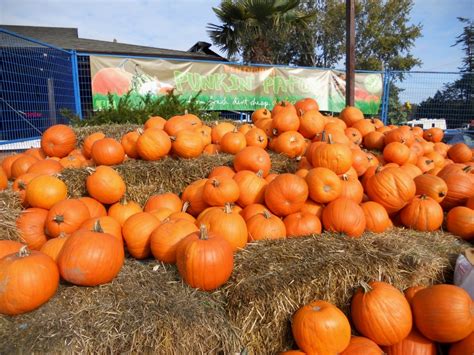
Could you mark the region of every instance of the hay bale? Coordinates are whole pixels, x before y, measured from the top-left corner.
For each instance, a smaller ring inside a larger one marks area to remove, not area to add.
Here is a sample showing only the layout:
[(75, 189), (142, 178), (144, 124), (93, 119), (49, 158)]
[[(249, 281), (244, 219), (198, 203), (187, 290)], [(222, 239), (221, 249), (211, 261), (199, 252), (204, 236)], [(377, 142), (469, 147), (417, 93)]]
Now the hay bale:
[[(199, 179), (207, 177), (210, 172), (214, 167), (223, 165), (232, 166), (234, 155), (224, 154), (212, 155), (214, 156), (203, 155), (195, 159), (185, 159), (168, 157), (158, 161), (147, 161), (130, 159), (120, 165), (114, 167), (123, 178), (127, 186), (127, 198), (143, 204), (147, 200), (150, 195), (158, 193), (172, 192), (179, 194), (191, 183)], [(88, 174), (87, 169), (64, 169), (59, 176), (67, 185), (70, 197), (79, 197), (87, 195), (86, 190), (85, 181)], [(271, 153), (272, 167), (272, 172), (281, 173), (295, 171), (297, 164), (295, 160), (279, 154)]]
[(16, 221), (22, 209), (22, 207), (19, 199), (17, 193), (9, 189), (2, 191), (0, 191), (0, 240), (3, 239), (16, 240), (20, 241), (20, 237), (16, 228)]
[(418, 233), (410, 230), (396, 229), (392, 232), (378, 235), (366, 233), (362, 238), (357, 240), (325, 233), (320, 236), (279, 241), (253, 243), (236, 256), (235, 267), (231, 280), (225, 287), (229, 317), (242, 334), (242, 341), (252, 354), (277, 353), (282, 350), (294, 348), (290, 324), (291, 315), (301, 306), (314, 300), (321, 299), (334, 303), (349, 315), (350, 300), (357, 285), (362, 281), (381, 280), (388, 281), (401, 290), (409, 286), (419, 284), (424, 285), (443, 282), (450, 279), (457, 254), (467, 245), (446, 233)]
[[(238, 352), (242, 349), (237, 328), (233, 328), (227, 318), (222, 293), (212, 293), (200, 292), (183, 285), (174, 267), (164, 266), (154, 261), (140, 262), (128, 258), (119, 276), (111, 283), (97, 287), (79, 287), (64, 284), (50, 301), (37, 310), (27, 314), (15, 317), (0, 316), (0, 353), (72, 353), (158, 353), (163, 354), (222, 353), (229, 354)], [(153, 266), (158, 266), (158, 270), (154, 271)]]
[(78, 146), (81, 146), (84, 139), (86, 137), (92, 133), (96, 132), (100, 132), (104, 133), (106, 137), (113, 138), (119, 141), (121, 141), (122, 136), (127, 133), (143, 127), (143, 125), (133, 124), (110, 124), (108, 125), (91, 126), (77, 127), (72, 127), (76, 134), (78, 143)]

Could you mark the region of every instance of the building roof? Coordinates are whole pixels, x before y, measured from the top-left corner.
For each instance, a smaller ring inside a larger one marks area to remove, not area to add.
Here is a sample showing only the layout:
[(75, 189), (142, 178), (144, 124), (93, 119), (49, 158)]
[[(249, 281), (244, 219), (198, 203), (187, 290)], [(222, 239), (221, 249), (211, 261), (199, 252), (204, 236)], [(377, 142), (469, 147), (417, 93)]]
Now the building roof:
[(209, 49), (210, 45), (204, 48), (201, 43), (209, 44), (205, 42), (198, 42), (188, 51), (175, 50), (144, 46), (122, 43), (114, 41), (113, 42), (91, 39), (79, 38), (77, 28), (50, 27), (28, 26), (6, 25), (0, 24), (0, 27), (9, 31), (61, 48), (80, 52), (146, 56), (155, 56), (173, 58), (183, 58), (220, 61), (226, 61), (226, 59)]

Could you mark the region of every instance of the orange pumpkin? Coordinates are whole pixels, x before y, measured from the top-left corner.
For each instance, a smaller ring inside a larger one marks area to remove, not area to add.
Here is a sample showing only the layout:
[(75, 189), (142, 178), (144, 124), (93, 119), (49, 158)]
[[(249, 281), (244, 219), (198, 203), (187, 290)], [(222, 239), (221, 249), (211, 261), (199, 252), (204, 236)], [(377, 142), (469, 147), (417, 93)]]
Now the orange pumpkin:
[(363, 287), (358, 289), (354, 295), (351, 302), (351, 312), (352, 320), (358, 332), (380, 345), (390, 346), (398, 343), (408, 336), (412, 328), (412, 316), (409, 303), (401, 292), (389, 284), (375, 281), (368, 284), (363, 284)]
[(324, 128), (326, 122), (324, 116), (317, 110), (305, 110), (303, 114), (300, 117), (300, 123), (299, 132), (306, 138), (311, 139), (318, 133), (323, 132)]
[(256, 110), (252, 113), (251, 118), (252, 122), (255, 123), (261, 119), (267, 118), (271, 118), (271, 112), (265, 108), (261, 108)]
[(85, 204), (89, 211), (89, 213), (91, 218), (107, 216), (107, 212), (103, 204), (96, 200), (90, 197), (82, 197), (78, 199), (78, 200)]
[(285, 225), (281, 219), (266, 210), (262, 212), (254, 215), (247, 219), (248, 241), (255, 241), (269, 239), (282, 239), (286, 238), (286, 229)]
[(201, 136), (190, 130), (182, 130), (175, 134), (177, 135), (171, 137), (172, 145), (173, 152), (178, 156), (184, 158), (195, 158), (199, 156), (202, 152), (204, 147), (203, 142)]
[(0, 283), (2, 286), (0, 289), (0, 313), (7, 315), (16, 315), (28, 312), (37, 308), (46, 302), (55, 294), (59, 284), (59, 277), (58, 268), (53, 260), (48, 256), (38, 251), (29, 251), (25, 245), (18, 253), (8, 255), (0, 260)]
[(144, 207), (144, 212), (151, 212), (158, 209), (162, 208), (166, 208), (174, 212), (178, 212), (182, 210), (183, 204), (179, 196), (173, 193), (164, 193), (162, 194), (154, 195), (149, 197)]
[(58, 237), (60, 234), (69, 235), (79, 229), (83, 222), (90, 218), (90, 214), (86, 205), (77, 199), (66, 199), (57, 203), (48, 211), (48, 215), (46, 219), (45, 226), (46, 233), (51, 237)]
[(109, 234), (116, 238), (123, 245), (123, 240), (122, 235), (121, 226), (114, 218), (107, 216), (102, 216), (100, 217), (95, 217), (85, 220), (81, 225), (79, 229), (83, 229), (91, 231), (93, 230), (97, 232)]
[(209, 172), (208, 178), (212, 178), (218, 176), (225, 176), (231, 178), (233, 178), (234, 177), (236, 173), (231, 167), (225, 166), (218, 166), (214, 168), (213, 168), (210, 173)]
[(104, 138), (105, 138), (105, 134), (101, 132), (94, 132), (86, 137), (83, 142), (82, 151), (83, 154), (86, 159), (90, 159), (91, 157), (92, 147), (95, 142)]
[(340, 353), (347, 348), (350, 342), (351, 332), (349, 321), (342, 311), (335, 306), (325, 301), (315, 301), (302, 307), (294, 314), (291, 325), (293, 336), (298, 347), (308, 354), (336, 354)]
[(27, 171), (27, 173), (52, 175), (59, 173), (63, 168), (63, 166), (58, 162), (54, 160), (50, 159), (47, 159), (43, 160), (39, 160), (32, 164)]
[(150, 128), (145, 131), (138, 139), (136, 143), (136, 149), (138, 154), (142, 159), (150, 161), (157, 160), (162, 158), (167, 155), (170, 151), (172, 146), (170, 136), (164, 131), (160, 129), (156, 128)]
[(59, 237), (50, 239), (41, 247), (40, 251), (45, 254), (49, 256), (57, 263), (58, 257), (65, 243), (69, 237), (70, 236), (64, 235), (60, 235)]
[(246, 142), (247, 146), (254, 146), (259, 147), (264, 149), (266, 148), (268, 143), (268, 139), (267, 136), (263, 130), (257, 127), (254, 127), (249, 130), (245, 135)]
[(19, 158), (15, 160), (11, 166), (11, 176), (14, 180), (15, 179), (24, 174), (27, 173), (31, 166), (33, 166), (37, 161), (38, 163), (38, 159), (32, 156), (24, 154), (22, 154)]
[(16, 253), (25, 245), (21, 243), (16, 241), (10, 240), (0, 240), (0, 259), (8, 255)]
[(223, 137), (226, 133), (234, 131), (236, 127), (232, 123), (226, 122), (221, 122), (214, 126), (211, 131), (211, 137), (212, 143), (216, 144), (220, 144), (220, 142)]
[(236, 154), (241, 151), (246, 147), (246, 139), (244, 134), (240, 132), (233, 130), (235, 131), (228, 132), (222, 137), (219, 144), (223, 153)]
[(338, 175), (346, 173), (352, 165), (352, 153), (348, 146), (338, 143), (332, 143), (332, 137), (333, 136), (329, 135), (329, 143), (320, 145), (314, 150), (311, 160), (313, 167), (324, 167), (329, 169), (333, 171)]
[(425, 195), (417, 196), (404, 207), (400, 212), (400, 220), (406, 227), (421, 231), (434, 231), (440, 228), (444, 219), (443, 211), (438, 202)]
[(204, 186), (209, 179), (201, 179), (192, 183), (185, 188), (183, 192), (181, 197), (183, 204), (187, 204), (189, 206), (187, 212), (194, 216), (196, 216), (209, 206), (203, 197)]
[(223, 206), (227, 203), (235, 202), (239, 199), (240, 191), (239, 186), (236, 181), (231, 178), (221, 176), (217, 176), (207, 180), (204, 185), (203, 192), (203, 198), (206, 203), (211, 206)]
[(159, 116), (152, 116), (148, 118), (148, 120), (144, 123), (144, 127), (145, 129), (154, 128), (164, 129), (166, 122), (167, 122), (163, 117)]
[(461, 355), (470, 354), (474, 353), (474, 330), (471, 334), (462, 340), (451, 345), (450, 349), (449, 350), (449, 355)]
[(137, 213), (143, 212), (141, 206), (137, 203), (133, 201), (124, 200), (121, 201), (114, 204), (109, 208), (108, 212), (108, 216), (113, 218), (122, 226), (128, 218)]
[(414, 180), (416, 185), (416, 195), (425, 195), (433, 199), (439, 203), (445, 198), (448, 192), (448, 188), (444, 180), (434, 175), (426, 174), (417, 176)]
[(348, 347), (344, 351), (339, 354), (342, 355), (383, 355), (384, 353), (380, 347), (376, 343), (369, 339), (364, 337), (356, 336), (352, 336)]
[(106, 166), (98, 166), (92, 174), (87, 177), (86, 182), (86, 187), (89, 195), (98, 201), (104, 204), (112, 204), (120, 200), (125, 195), (126, 185), (122, 178), (113, 168)]
[(243, 217), (246, 222), (252, 217), (266, 210), (266, 207), (262, 204), (254, 203), (256, 204), (252, 204), (248, 205), (240, 211), (240, 215)]
[(296, 175), (286, 173), (288, 174), (281, 174), (268, 184), (265, 190), (265, 203), (272, 213), (276, 214), (278, 216), (285, 216), (299, 211), (305, 202), (308, 196), (308, 185), (304, 179)]
[(62, 158), (66, 156), (75, 148), (76, 142), (76, 136), (73, 130), (69, 126), (58, 124), (60, 125), (54, 125), (48, 128), (43, 134), (41, 138), (41, 147), (44, 152), (47, 156), (54, 157)]
[(355, 107), (351, 106), (347, 106), (341, 111), (340, 115), (340, 119), (341, 119), (345, 122), (348, 127), (350, 127), (356, 122), (364, 119), (364, 115), (363, 115), (362, 111)]
[(457, 286), (443, 284), (428, 287), (417, 292), (413, 298), (412, 302), (413, 316), (417, 329), (427, 338), (434, 341), (444, 343), (456, 342), (461, 340), (468, 336), (474, 330), (474, 322), (473, 311), (474, 307), (472, 299), (465, 290)]
[(156, 217), (149, 213), (145, 212), (141, 212), (133, 215), (128, 218), (123, 225), (122, 229), (122, 233), (128, 250), (133, 257), (137, 259), (146, 259), (150, 254), (150, 237), (152, 232), (160, 225), (160, 221)]
[(305, 179), (308, 185), (309, 193), (309, 197), (314, 201), (320, 203), (328, 203), (334, 200), (340, 196), (342, 191), (342, 185), (341, 181), (337, 175), (332, 170), (321, 167), (310, 169)]
[(137, 150), (137, 142), (141, 134), (137, 131), (132, 131), (134, 132), (129, 132), (124, 135), (121, 140), (121, 144), (123, 148), (126, 155), (130, 158), (136, 159), (139, 158), (139, 154)]
[(55, 177), (46, 175), (39, 175), (31, 180), (26, 187), (26, 201), (31, 206), (45, 209), (49, 209), (58, 202), (65, 199), (67, 195), (67, 188), (64, 182)]
[(261, 170), (263, 173), (262, 177), (266, 177), (269, 174), (271, 166), (271, 160), (269, 154), (262, 148), (254, 146), (249, 146), (244, 149), (235, 155), (234, 159), (233, 164), (235, 171), (246, 170), (252, 171), (256, 173)]
[(389, 217), (387, 212), (383, 206), (376, 202), (372, 201), (369, 201), (362, 204), (361, 206), (364, 212), (366, 219), (366, 230), (375, 233), (383, 233), (393, 225)]
[(412, 287), (408, 287), (404, 292), (405, 297), (411, 306), (413, 298), (417, 292), (425, 288), (425, 286), (410, 286)]
[(398, 343), (384, 348), (385, 352), (389, 355), (404, 355), (408, 354), (429, 355), (437, 355), (437, 348), (435, 343), (426, 338), (415, 329), (413, 329), (408, 336)]
[(259, 203), (263, 203), (264, 201), (265, 190), (268, 184), (268, 183), (262, 176), (262, 171), (256, 174), (251, 171), (247, 170), (241, 170), (233, 176), (234, 181), (236, 181), (240, 191), (239, 197), (236, 203), (243, 208), (250, 204)]
[(450, 210), (447, 215), (446, 220), (446, 226), (448, 231), (468, 241), (474, 239), (474, 210), (467, 207), (462, 206), (458, 206)]
[(351, 237), (357, 238), (361, 236), (365, 229), (366, 225), (365, 214), (361, 207), (354, 201), (350, 199), (342, 197), (340, 197), (331, 202), (323, 209), (322, 220), (325, 230), (335, 232), (344, 233)]
[(296, 212), (285, 217), (283, 221), (285, 225), (287, 238), (304, 236), (314, 234), (321, 234), (321, 228), (322, 228), (320, 219), (316, 215), (306, 212)]
[(312, 98), (305, 98), (298, 100), (294, 105), (295, 109), (301, 116), (301, 111), (303, 114), (309, 111), (319, 111), (319, 106), (316, 100)]

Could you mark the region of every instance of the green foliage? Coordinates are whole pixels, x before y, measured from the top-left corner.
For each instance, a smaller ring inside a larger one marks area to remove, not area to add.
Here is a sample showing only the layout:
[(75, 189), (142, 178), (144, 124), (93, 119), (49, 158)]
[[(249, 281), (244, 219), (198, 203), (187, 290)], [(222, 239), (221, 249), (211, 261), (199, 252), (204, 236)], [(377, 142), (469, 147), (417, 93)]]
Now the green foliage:
[(117, 98), (110, 94), (108, 96), (109, 103), (108, 107), (94, 113), (89, 117), (82, 120), (66, 111), (62, 111), (61, 114), (70, 120), (73, 125), (80, 126), (115, 124), (129, 123), (130, 124), (142, 124), (151, 116), (160, 116), (166, 119), (176, 115), (183, 115), (185, 112), (195, 114), (203, 120), (214, 120), (218, 119), (218, 112), (207, 111), (209, 107), (209, 103), (204, 103), (199, 100), (200, 92), (188, 100), (184, 100), (172, 91), (166, 95), (159, 97), (154, 97), (148, 94), (140, 98), (139, 103), (132, 103), (131, 96), (131, 92)]

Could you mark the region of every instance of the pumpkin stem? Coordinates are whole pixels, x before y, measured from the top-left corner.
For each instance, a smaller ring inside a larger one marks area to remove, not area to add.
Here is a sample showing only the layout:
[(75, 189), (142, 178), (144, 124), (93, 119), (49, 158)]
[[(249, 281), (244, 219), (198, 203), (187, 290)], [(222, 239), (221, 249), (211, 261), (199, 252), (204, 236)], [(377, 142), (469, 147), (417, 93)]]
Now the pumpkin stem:
[(272, 131), (272, 133), (275, 137), (276, 136), (278, 135), (278, 131), (275, 127)]
[(263, 170), (261, 169), (259, 169), (256, 174), (258, 177), (263, 178)]
[(186, 212), (190, 205), (189, 201), (185, 201), (183, 204), (181, 211), (185, 213), (186, 213)]
[(263, 137), (259, 135), (257, 139), (261, 144), (264, 140), (264, 138)]
[(186, 109), (185, 108), (184, 114), (187, 115), (188, 114), (188, 110)]
[(31, 253), (31, 252), (28, 247), (29, 246), (26, 245), (22, 246), (17, 254), (20, 257), (25, 257), (30, 255)]
[(426, 194), (422, 194), (421, 196), (420, 194), (420, 199), (423, 200), (427, 200), (427, 195)]
[(218, 179), (213, 179), (212, 181), (212, 185), (217, 188), (218, 186), (219, 188), (220, 183)]
[(321, 307), (317, 306), (313, 307), (312, 306), (312, 310), (317, 312), (321, 310)]
[(102, 227), (101, 226), (99, 219), (97, 219), (94, 224), (93, 228), (93, 232), (102, 233), (104, 233), (104, 231)]
[(85, 170), (89, 175), (91, 175), (95, 172), (95, 168), (90, 167), (86, 167)]
[(63, 223), (64, 221), (64, 216), (62, 215), (55, 215), (53, 219), (53, 221), (59, 224)]
[(321, 133), (321, 142), (325, 142), (326, 140), (326, 132), (324, 129)]
[(445, 197), (446, 195), (446, 193), (445, 192), (441, 192), (437, 195), (439, 195), (439, 197)]
[(208, 231), (205, 224), (201, 224), (200, 227), (200, 232), (199, 239), (203, 240), (207, 240), (208, 238)]
[(232, 212), (232, 207), (231, 203), (225, 203), (224, 208), (224, 212), (227, 214), (231, 214)]
[(348, 181), (349, 180), (349, 176), (347, 174), (343, 174), (341, 177), (342, 180), (344, 181)]
[(328, 134), (328, 143), (330, 144), (334, 144), (333, 140), (332, 139), (332, 135), (330, 134)]
[(372, 291), (372, 287), (366, 282), (365, 281), (361, 281), (360, 284), (363, 289), (364, 293), (368, 293), (368, 292)]
[(264, 217), (267, 219), (271, 218), (271, 215), (268, 210), (265, 209), (263, 212)]
[(139, 135), (142, 135), (144, 133), (144, 129), (140, 128), (137, 128), (136, 131)]
[(299, 116), (303, 116), (304, 114), (304, 113), (303, 109), (299, 109)]

